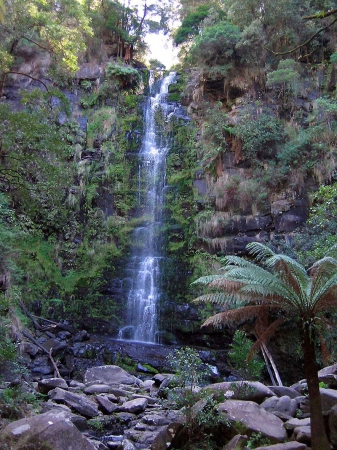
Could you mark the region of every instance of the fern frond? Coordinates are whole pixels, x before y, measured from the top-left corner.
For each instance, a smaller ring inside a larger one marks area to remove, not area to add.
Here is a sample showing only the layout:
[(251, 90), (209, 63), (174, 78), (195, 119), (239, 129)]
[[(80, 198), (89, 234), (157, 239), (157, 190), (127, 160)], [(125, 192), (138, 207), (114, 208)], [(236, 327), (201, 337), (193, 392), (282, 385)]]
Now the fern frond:
[(257, 351), (260, 349), (263, 344), (267, 344), (270, 339), (275, 333), (275, 332), (279, 326), (283, 323), (284, 319), (280, 317), (273, 322), (261, 333), (257, 333), (257, 339), (256, 341), (251, 348), (247, 360), (249, 362)]
[(207, 275), (209, 276), (204, 276), (199, 278), (193, 282), (192, 281), (191, 285), (196, 284), (209, 284), (213, 281), (217, 279), (222, 277), (222, 275)]
[(213, 326), (217, 328), (221, 328), (221, 326), (226, 325), (233, 325), (241, 323), (246, 322), (257, 317), (261, 310), (261, 305), (253, 305), (249, 306), (246, 306), (242, 308), (236, 309), (231, 309), (214, 315), (207, 319), (202, 325), (202, 327)]
[(257, 242), (253, 242), (248, 244), (246, 248), (248, 249), (250, 254), (253, 256), (256, 261), (260, 262), (266, 260), (266, 259), (271, 257), (276, 254), (269, 248), (269, 247), (264, 244)]
[(194, 303), (209, 303), (222, 305), (227, 304), (229, 296), (225, 294), (220, 292), (218, 293), (214, 293), (204, 294), (200, 296), (193, 300)]

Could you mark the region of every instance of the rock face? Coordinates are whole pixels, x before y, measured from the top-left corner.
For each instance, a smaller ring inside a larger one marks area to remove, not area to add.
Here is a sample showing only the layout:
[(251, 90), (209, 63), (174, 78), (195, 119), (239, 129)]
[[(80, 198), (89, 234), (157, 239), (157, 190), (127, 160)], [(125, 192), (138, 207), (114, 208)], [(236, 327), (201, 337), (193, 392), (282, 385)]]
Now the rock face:
[(276, 443), (286, 440), (287, 436), (282, 420), (264, 410), (265, 409), (255, 403), (250, 401), (230, 400), (218, 405), (218, 410), (232, 423), (239, 422), (247, 428), (246, 434), (251, 435), (253, 432), (260, 433), (264, 436), (268, 437), (271, 441)]
[(10, 442), (11, 450), (18, 450), (24, 448), (33, 448), (37, 450), (45, 448), (44, 445), (49, 445), (52, 450), (95, 450), (95, 448), (88, 440), (84, 438), (80, 432), (67, 417), (65, 412), (59, 412), (53, 413), (49, 412), (47, 413), (17, 421), (10, 424), (3, 430), (0, 440), (4, 446), (6, 442)]

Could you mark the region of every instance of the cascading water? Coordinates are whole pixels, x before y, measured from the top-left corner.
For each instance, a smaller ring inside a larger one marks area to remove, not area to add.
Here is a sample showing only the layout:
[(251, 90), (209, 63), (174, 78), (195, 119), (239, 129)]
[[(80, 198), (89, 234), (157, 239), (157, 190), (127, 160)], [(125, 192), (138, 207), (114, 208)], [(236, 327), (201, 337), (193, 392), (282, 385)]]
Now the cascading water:
[(160, 283), (161, 275), (160, 264), (163, 257), (162, 220), (166, 171), (166, 157), (169, 147), (168, 137), (164, 133), (160, 133), (156, 121), (156, 117), (160, 117), (162, 121), (166, 122), (173, 108), (166, 101), (169, 86), (174, 80), (176, 73), (172, 72), (161, 81), (159, 92), (153, 95), (151, 91), (145, 107), (145, 131), (139, 156), (138, 193), (138, 208), (145, 221), (144, 225), (135, 229), (133, 239), (133, 250), (127, 269), (130, 284), (127, 298), (125, 326), (120, 330), (118, 338), (154, 343), (159, 342), (158, 323), (158, 304), (161, 296)]

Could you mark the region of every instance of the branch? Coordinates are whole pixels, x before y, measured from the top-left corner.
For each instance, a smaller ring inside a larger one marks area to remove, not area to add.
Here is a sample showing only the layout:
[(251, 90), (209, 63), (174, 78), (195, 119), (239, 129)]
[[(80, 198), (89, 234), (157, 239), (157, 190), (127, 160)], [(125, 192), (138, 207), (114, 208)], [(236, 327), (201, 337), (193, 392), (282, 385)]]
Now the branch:
[(62, 378), (60, 374), (56, 364), (52, 356), (51, 357), (52, 351), (52, 347), (49, 352), (33, 337), (27, 331), (23, 331), (23, 333), (22, 334), (37, 346), (45, 353), (47, 354), (50, 360), (56, 374), (58, 378)]
[(331, 23), (324, 27), (320, 29), (306, 41), (305, 42), (290, 50), (283, 52), (274, 52), (270, 49), (266, 47), (265, 47), (267, 51), (271, 52), (272, 54), (276, 56), (280, 56), (292, 53), (296, 51), (302, 47), (306, 45), (310, 42), (319, 34), (323, 31), (331, 26), (336, 22), (337, 22), (337, 16)]
[(47, 86), (43, 81), (32, 76), (24, 73), (13, 71), (9, 71), (4, 74), (5, 75), (12, 74), (16, 74), (28, 77), (29, 78), (42, 84), (45, 88), (48, 93), (50, 93)]
[(308, 16), (302, 18), (302, 21), (303, 20), (322, 19), (337, 13), (337, 8), (334, 9), (327, 12), (322, 12), (316, 13), (312, 15)]

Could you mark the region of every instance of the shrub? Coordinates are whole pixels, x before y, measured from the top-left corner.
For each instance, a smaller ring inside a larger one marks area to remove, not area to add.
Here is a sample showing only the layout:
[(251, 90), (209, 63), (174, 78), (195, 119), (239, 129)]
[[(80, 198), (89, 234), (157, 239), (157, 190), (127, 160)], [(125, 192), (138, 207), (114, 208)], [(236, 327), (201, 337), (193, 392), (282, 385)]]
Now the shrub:
[(255, 356), (248, 361), (248, 357), (253, 343), (246, 335), (244, 331), (240, 330), (237, 330), (234, 335), (233, 341), (230, 347), (230, 351), (228, 355), (230, 360), (241, 377), (246, 380), (254, 379), (259, 380), (262, 371), (264, 367), (264, 363), (259, 357)]

